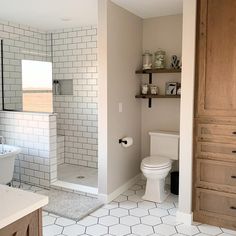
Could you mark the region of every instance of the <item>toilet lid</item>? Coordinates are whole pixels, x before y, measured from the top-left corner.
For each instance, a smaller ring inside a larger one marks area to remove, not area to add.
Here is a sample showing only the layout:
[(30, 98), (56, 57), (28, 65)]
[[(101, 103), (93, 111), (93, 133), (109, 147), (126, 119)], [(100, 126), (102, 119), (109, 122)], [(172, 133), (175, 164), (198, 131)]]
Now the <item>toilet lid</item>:
[(160, 168), (170, 166), (172, 163), (173, 162), (169, 159), (165, 157), (159, 156), (151, 156), (144, 158), (142, 162), (143, 166), (150, 168)]

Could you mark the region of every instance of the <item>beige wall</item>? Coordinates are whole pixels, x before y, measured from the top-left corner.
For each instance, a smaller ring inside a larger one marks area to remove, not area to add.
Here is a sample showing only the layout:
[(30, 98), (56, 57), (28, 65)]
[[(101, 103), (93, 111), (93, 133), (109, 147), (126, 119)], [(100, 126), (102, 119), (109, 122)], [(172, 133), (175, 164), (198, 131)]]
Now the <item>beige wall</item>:
[[(103, 80), (99, 82), (99, 99), (100, 103), (99, 118), (105, 118), (102, 122), (100, 119), (99, 138), (99, 148), (104, 150), (99, 150), (99, 163), (101, 160), (99, 179), (100, 186), (99, 191), (101, 193), (107, 192), (109, 194), (125, 184), (139, 173), (141, 145), (141, 115), (141, 109), (139, 101), (135, 99), (135, 94), (139, 91), (140, 83), (140, 79), (135, 74), (135, 70), (139, 68), (141, 64), (142, 44), (142, 19), (121, 8), (110, 1), (102, 0), (99, 5), (103, 7), (103, 15), (98, 16), (100, 17), (98, 28), (100, 35), (106, 36), (98, 39), (106, 41), (98, 43), (102, 48), (99, 49), (99, 80)], [(124, 136), (131, 136), (134, 140), (133, 146), (125, 149), (117, 141)], [(107, 177), (107, 189), (102, 182), (103, 176), (102, 169)], [(123, 112), (119, 112), (119, 103), (123, 104)], [(107, 155), (107, 162), (105, 159), (106, 157), (101, 155)], [(104, 44), (107, 40), (107, 45)], [(107, 102), (107, 108), (105, 107)]]
[[(135, 74), (135, 70), (138, 69), (141, 63), (140, 56), (142, 52), (142, 20), (138, 17), (121, 8), (109, 1), (108, 8), (108, 177), (108, 192), (112, 192), (126, 182), (139, 173), (141, 139), (140, 128), (141, 124), (140, 109), (140, 105), (134, 96), (139, 89), (139, 80)], [(125, 136), (131, 136), (134, 140), (134, 146), (125, 149), (118, 143), (118, 139)], [(118, 104), (119, 102), (123, 104), (123, 113), (118, 112)]]
[[(153, 53), (160, 48), (166, 51), (167, 55), (167, 66), (171, 65), (170, 64), (170, 59), (172, 55), (181, 56), (182, 52), (182, 15), (173, 15), (147, 19), (143, 20), (143, 51), (149, 50)], [(152, 99), (152, 108), (148, 108), (147, 100), (142, 100), (142, 114), (141, 112), (142, 120), (142, 159), (149, 154), (149, 138), (148, 131), (159, 130), (168, 130), (179, 131), (180, 113), (180, 99)], [(181, 74), (153, 74), (153, 84), (156, 84), (160, 89), (160, 94), (165, 94), (165, 83), (169, 81), (173, 82), (174, 81), (180, 82)], [(145, 75), (143, 81), (144, 82), (148, 83), (148, 77), (149, 76)]]
[[(107, 0), (98, 0), (98, 79), (98, 138), (98, 191), (101, 198), (106, 198), (107, 190), (107, 184), (108, 178), (107, 169), (108, 155), (107, 151), (108, 147), (107, 140), (108, 139), (107, 134), (108, 125), (107, 110), (108, 110), (107, 103), (108, 103), (107, 96)], [(103, 199), (104, 201), (107, 199)]]

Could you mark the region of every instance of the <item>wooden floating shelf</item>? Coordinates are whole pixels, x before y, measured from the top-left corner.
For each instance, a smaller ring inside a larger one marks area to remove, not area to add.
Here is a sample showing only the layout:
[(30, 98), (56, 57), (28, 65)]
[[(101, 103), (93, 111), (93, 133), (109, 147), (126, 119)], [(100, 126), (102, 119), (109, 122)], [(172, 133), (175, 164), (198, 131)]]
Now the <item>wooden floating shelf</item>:
[(135, 98), (149, 99), (150, 98), (180, 98), (180, 95), (153, 95), (149, 94), (145, 95), (139, 94), (141, 95), (136, 95)]
[[(164, 69), (158, 69), (138, 70), (134, 73), (139, 74), (147, 74), (149, 77), (149, 84), (152, 84), (152, 77), (154, 73), (181, 73), (181, 69), (166, 68)], [(141, 95), (136, 95), (135, 98), (136, 98), (148, 99), (148, 107), (150, 108), (152, 105), (152, 98), (180, 98), (180, 95), (150, 95), (152, 94), (145, 95), (139, 94)]]
[(176, 69), (168, 68), (166, 69), (154, 69), (142, 70), (138, 70), (134, 73), (139, 74), (145, 74), (160, 73), (181, 73), (181, 69)]

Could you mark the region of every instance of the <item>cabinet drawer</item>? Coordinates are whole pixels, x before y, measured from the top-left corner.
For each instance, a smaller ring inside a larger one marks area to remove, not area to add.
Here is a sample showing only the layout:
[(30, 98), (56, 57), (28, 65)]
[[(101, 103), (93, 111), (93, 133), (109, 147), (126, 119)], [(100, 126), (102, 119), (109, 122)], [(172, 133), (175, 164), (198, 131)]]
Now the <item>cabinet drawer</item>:
[(197, 136), (202, 140), (213, 140), (217, 142), (226, 143), (236, 143), (236, 125), (232, 125), (214, 124), (197, 124)]
[(236, 193), (236, 163), (224, 162), (199, 159), (197, 161), (197, 186), (200, 187), (213, 189), (221, 191), (226, 191), (234, 193)]
[(221, 143), (207, 142), (203, 142), (197, 141), (197, 148), (196, 152), (198, 158), (199, 157), (211, 159), (226, 161), (231, 161), (236, 162), (236, 144), (227, 144)]
[(227, 219), (225, 218), (232, 219), (232, 216), (236, 221), (236, 195), (234, 194), (223, 193), (215, 191), (197, 188), (197, 193), (196, 210), (207, 215), (218, 216), (216, 217)]

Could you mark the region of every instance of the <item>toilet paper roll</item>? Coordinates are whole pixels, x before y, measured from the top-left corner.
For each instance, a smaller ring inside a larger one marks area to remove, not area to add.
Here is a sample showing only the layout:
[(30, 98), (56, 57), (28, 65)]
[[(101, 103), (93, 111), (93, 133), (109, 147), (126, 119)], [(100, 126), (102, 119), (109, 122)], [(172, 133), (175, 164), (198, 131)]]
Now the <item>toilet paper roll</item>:
[(122, 138), (122, 141), (126, 141), (128, 143), (122, 143), (122, 146), (126, 148), (132, 146), (133, 144), (133, 138), (131, 137), (126, 137)]

